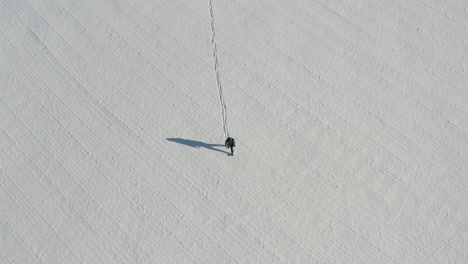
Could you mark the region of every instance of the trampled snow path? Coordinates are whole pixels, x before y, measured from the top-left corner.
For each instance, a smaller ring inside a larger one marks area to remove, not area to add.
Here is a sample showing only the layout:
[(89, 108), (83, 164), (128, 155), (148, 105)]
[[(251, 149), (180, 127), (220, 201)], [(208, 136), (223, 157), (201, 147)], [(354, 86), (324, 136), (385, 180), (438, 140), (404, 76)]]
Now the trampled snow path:
[(213, 53), (214, 62), (213, 62), (215, 73), (216, 79), (216, 83), (221, 106), (222, 120), (222, 125), (224, 134), (224, 138), (228, 139), (229, 138), (229, 134), (227, 124), (227, 110), (224, 98), (221, 81), (220, 79), (219, 68), (218, 58), (217, 53), (216, 36), (215, 32), (214, 13), (213, 9), (212, 0), (210, 0), (209, 3), (210, 18), (211, 22), (210, 24), (211, 26), (211, 37)]
[(208, 1), (59, 0), (21, 1), (0, 0), (0, 263), (468, 263), (468, 3), (462, 0), (318, 1), (215, 1), (216, 37), (225, 100), (229, 108), (229, 129), (237, 141), (236, 156), (229, 156), (220, 137), (219, 100), (214, 79)]

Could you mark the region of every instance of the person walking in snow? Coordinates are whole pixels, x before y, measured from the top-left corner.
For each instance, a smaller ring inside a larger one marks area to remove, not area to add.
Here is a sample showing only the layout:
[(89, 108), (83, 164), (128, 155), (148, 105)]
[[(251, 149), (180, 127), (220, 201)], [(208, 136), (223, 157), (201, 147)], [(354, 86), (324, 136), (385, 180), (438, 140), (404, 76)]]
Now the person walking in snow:
[(228, 137), (225, 142), (225, 144), (226, 148), (231, 149), (231, 155), (233, 155), (235, 144), (235, 140), (233, 138), (229, 137)]

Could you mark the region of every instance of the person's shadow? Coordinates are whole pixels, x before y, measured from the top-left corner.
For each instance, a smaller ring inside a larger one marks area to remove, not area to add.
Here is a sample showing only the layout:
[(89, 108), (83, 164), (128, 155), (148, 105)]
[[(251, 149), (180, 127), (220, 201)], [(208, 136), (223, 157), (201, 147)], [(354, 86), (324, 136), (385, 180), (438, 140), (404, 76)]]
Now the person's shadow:
[(206, 148), (210, 150), (216, 151), (224, 153), (228, 155), (232, 155), (230, 153), (216, 148), (214, 147), (224, 147), (224, 145), (220, 144), (209, 144), (199, 141), (185, 139), (179, 138), (165, 138), (169, 141), (185, 145), (190, 147), (197, 148)]

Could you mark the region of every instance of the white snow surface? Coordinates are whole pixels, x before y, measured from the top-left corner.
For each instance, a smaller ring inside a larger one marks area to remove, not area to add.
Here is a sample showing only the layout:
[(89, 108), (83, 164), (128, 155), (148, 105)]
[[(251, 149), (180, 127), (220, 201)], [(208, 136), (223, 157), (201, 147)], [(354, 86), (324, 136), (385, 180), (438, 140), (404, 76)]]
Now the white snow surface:
[(426, 263), (468, 263), (468, 1), (464, 0), (296, 0), (213, 0), (220, 75), (224, 91), (229, 131), (238, 144), (232, 157), (224, 147), (221, 111), (214, 72), (208, 0), (1, 0), (0, 5), (0, 263)]

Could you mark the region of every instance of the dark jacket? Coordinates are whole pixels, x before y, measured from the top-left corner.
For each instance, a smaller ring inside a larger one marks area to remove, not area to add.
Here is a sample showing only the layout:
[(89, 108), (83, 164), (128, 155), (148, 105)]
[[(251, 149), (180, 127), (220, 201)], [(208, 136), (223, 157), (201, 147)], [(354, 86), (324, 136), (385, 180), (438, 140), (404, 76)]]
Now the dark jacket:
[(227, 148), (231, 148), (235, 147), (235, 140), (233, 138), (229, 137), (228, 137), (225, 142), (226, 149)]

